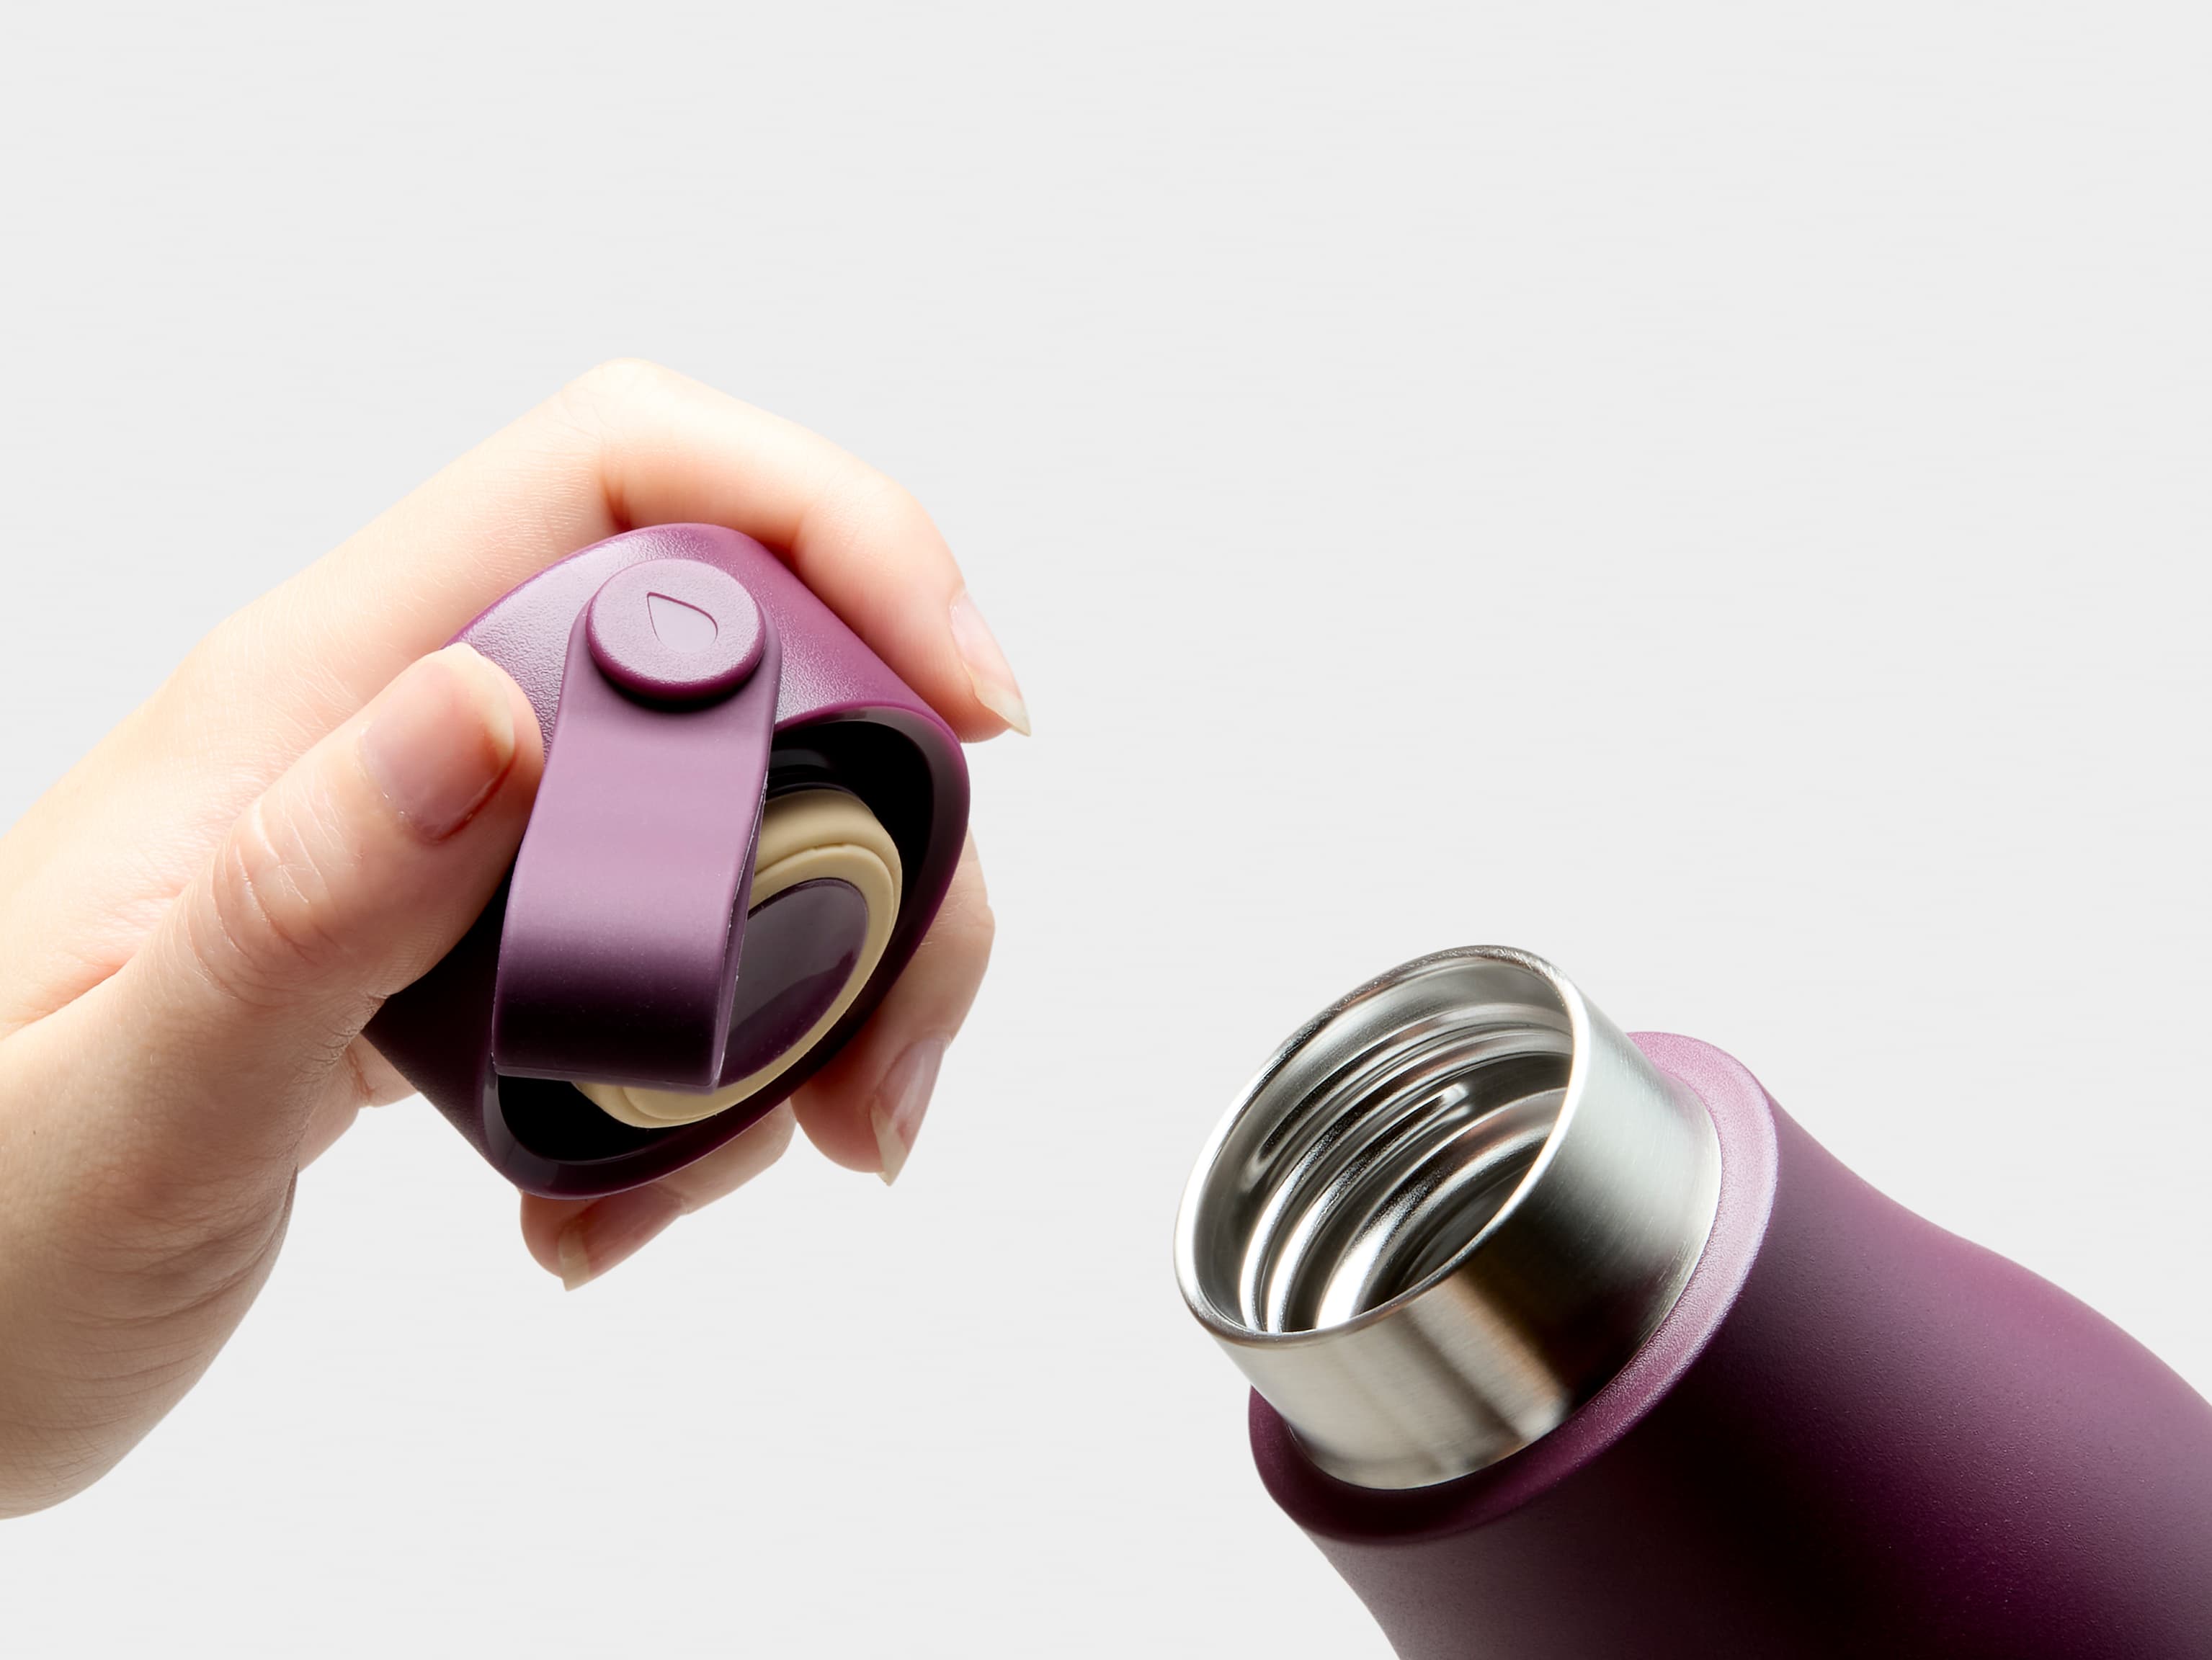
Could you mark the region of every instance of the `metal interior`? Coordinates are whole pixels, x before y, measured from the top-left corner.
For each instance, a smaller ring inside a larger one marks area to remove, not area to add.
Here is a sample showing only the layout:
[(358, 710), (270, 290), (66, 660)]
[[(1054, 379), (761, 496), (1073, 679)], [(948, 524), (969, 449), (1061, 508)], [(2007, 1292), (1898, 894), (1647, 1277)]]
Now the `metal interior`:
[(1177, 1268), (1186, 1301), (1325, 1470), (1366, 1487), (1403, 1488), (1445, 1481), (1490, 1464), (1552, 1429), (1614, 1375), (1673, 1305), (1709, 1235), (1720, 1185), (1718, 1142), (1702, 1105), (1658, 1072), (1547, 963), (1506, 947), (1473, 947), (1418, 959), (1364, 986), (1310, 1022), (1272, 1061), (1216, 1133), (1187, 1189), (1178, 1227)]

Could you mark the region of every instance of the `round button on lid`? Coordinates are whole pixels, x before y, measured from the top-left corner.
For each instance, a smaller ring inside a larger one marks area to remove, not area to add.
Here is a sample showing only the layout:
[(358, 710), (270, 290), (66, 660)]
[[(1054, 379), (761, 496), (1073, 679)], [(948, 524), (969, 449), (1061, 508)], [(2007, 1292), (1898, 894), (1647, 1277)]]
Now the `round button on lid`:
[(744, 683), (763, 660), (767, 627), (758, 606), (741, 584), (723, 570), (699, 561), (675, 558), (651, 560), (625, 568), (602, 586), (589, 605), (586, 629), (592, 659), (607, 678), (623, 690), (646, 701), (681, 703), (708, 702), (727, 696)]

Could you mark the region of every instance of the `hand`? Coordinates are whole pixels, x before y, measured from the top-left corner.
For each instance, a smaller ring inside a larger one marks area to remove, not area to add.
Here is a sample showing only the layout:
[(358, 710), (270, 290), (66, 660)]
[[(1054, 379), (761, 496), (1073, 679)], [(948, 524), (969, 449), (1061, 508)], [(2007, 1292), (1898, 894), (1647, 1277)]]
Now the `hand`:
[[(411, 1092), (359, 1035), (380, 1001), (438, 960), (483, 908), (515, 853), (542, 765), (538, 727), (513, 681), (467, 648), (439, 648), (482, 607), (545, 565), (622, 529), (662, 521), (716, 521), (768, 543), (968, 740), (1027, 726), (1020, 696), (939, 535), (909, 496), (819, 437), (660, 369), (625, 363), (596, 370), (427, 483), (342, 547), (216, 629), (168, 680), (0, 840), (0, 1516), (47, 1505), (96, 1480), (158, 1420), (202, 1373), (264, 1283), (283, 1235), (297, 1173), (368, 1106)], [(591, 1202), (523, 1199), (522, 1234), (533, 1256), (573, 1286), (613, 1265), (682, 1213), (730, 1192), (778, 1158), (796, 1124), (839, 1164), (895, 1177), (913, 1143), (945, 1044), (958, 1029), (986, 968), (993, 925), (971, 842), (930, 935), (861, 1035), (793, 1099), (708, 1158), (652, 1186)]]

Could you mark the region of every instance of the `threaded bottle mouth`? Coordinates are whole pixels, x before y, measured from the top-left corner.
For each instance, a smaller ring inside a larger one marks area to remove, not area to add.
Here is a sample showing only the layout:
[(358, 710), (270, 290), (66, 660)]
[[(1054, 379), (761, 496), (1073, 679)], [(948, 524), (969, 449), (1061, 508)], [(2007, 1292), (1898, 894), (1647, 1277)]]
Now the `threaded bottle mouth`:
[(1308, 1024), (1272, 1061), (1216, 1132), (1187, 1189), (1178, 1227), (1177, 1269), (1186, 1301), (1326, 1470), (1365, 1487), (1404, 1488), (1447, 1480), (1495, 1461), (1555, 1426), (1616, 1372), (1674, 1304), (1709, 1233), (1718, 1195), (1718, 1144), (1703, 1107), (1662, 1075), (1547, 963), (1504, 947), (1474, 947), (1418, 959), (1359, 988)]

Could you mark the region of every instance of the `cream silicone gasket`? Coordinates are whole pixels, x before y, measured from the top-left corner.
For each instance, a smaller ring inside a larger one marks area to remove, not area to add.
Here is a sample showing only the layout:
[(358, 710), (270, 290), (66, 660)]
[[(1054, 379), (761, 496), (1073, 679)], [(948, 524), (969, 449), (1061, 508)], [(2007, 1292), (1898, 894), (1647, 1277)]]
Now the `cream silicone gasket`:
[(902, 891), (902, 869), (896, 844), (872, 814), (855, 798), (836, 789), (813, 789), (775, 798), (763, 809), (747, 911), (801, 883), (830, 879), (848, 883), (861, 895), (868, 911), (867, 933), (852, 971), (835, 1000), (801, 1040), (746, 1077), (705, 1095), (580, 1081), (574, 1087), (609, 1116), (635, 1128), (662, 1128), (692, 1122), (716, 1115), (763, 1089), (810, 1052), (846, 1012), (879, 964), (897, 916)]

